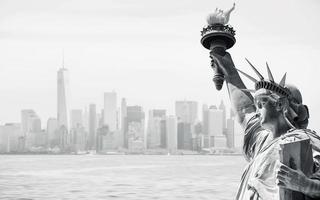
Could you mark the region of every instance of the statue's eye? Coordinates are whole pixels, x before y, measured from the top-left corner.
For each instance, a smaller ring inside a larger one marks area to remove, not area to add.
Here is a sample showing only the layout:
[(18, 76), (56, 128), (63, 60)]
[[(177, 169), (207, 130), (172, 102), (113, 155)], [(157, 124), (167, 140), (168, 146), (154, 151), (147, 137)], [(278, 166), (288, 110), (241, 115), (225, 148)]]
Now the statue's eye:
[(264, 104), (266, 104), (270, 101), (269, 97), (260, 97), (255, 100), (256, 107), (260, 109), (266, 105)]

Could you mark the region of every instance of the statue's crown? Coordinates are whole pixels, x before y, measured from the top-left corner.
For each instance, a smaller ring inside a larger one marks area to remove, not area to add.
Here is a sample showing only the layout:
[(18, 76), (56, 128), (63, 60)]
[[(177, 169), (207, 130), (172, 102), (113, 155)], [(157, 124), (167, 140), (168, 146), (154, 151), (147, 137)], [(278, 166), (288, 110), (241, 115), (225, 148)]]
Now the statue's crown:
[(291, 98), (291, 93), (289, 89), (285, 87), (286, 76), (286, 72), (279, 83), (277, 83), (275, 82), (272, 74), (270, 69), (268, 65), (268, 63), (266, 63), (268, 74), (268, 79), (270, 80), (265, 80), (263, 76), (261, 74), (247, 58), (246, 60), (258, 76), (260, 80), (258, 80), (247, 74), (238, 69), (237, 70), (242, 74), (248, 78), (255, 83), (255, 88), (254, 90), (250, 89), (243, 89), (243, 91), (251, 92), (255, 92), (260, 89), (266, 89), (276, 93), (282, 96), (289, 98)]

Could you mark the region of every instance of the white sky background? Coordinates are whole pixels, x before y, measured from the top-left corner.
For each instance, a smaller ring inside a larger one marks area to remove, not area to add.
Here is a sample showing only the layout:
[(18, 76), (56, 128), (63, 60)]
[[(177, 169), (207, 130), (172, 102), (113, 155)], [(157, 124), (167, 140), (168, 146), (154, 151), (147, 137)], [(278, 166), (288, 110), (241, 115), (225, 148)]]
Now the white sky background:
[[(57, 70), (61, 67), (63, 47), (65, 52), (65, 66), (70, 71), (71, 109), (83, 108), (93, 101), (101, 110), (103, 103), (103, 92), (115, 90), (118, 95), (118, 105), (122, 97), (126, 97), (129, 105), (142, 105), (145, 111), (152, 108), (166, 108), (170, 114), (174, 114), (174, 101), (183, 99), (199, 101), (199, 110), (202, 103), (218, 104), (222, 98), (230, 105), (225, 87), (219, 93), (214, 87), (208, 49), (204, 49), (200, 43), (200, 30), (206, 24), (205, 17), (217, 7), (224, 9), (231, 8), (233, 1), (229, 0), (163, 0), (159, 1), (143, 0), (31, 0), (12, 0), (8, 1), (0, 0), (0, 124), (20, 121), (20, 110), (29, 108), (35, 110), (41, 118), (44, 126), (48, 117), (56, 117), (56, 82)], [(248, 1), (236, 1), (236, 10), (231, 14), (230, 23), (235, 29), (237, 42), (230, 52), (237, 67), (250, 74), (255, 75), (243, 58), (248, 57), (266, 76), (265, 61), (269, 64), (277, 81), (287, 72), (287, 80), (300, 88), (304, 98), (304, 103), (308, 105), (311, 113), (310, 128), (320, 131), (320, 91), (318, 87), (319, 73), (320, 41), (319, 36), (320, 0), (288, 0)], [(253, 84), (244, 78), (249, 88), (253, 88)]]

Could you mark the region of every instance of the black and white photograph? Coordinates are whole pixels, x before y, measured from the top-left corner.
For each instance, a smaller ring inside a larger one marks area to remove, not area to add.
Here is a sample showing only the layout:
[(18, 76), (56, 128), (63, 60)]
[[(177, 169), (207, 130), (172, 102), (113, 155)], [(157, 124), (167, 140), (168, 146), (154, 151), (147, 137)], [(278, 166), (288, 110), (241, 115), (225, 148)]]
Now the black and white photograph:
[(0, 0), (0, 200), (11, 200), (227, 200), (320, 200), (320, 69), (320, 0), (271, 0), (265, 1), (241, 0), (14, 0)]

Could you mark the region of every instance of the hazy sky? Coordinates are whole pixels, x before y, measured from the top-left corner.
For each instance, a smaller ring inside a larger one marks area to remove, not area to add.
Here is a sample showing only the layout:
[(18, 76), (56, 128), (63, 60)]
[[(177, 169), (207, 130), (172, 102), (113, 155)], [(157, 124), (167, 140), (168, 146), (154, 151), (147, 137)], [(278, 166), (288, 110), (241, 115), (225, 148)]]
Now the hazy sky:
[[(62, 48), (65, 52), (65, 67), (70, 70), (71, 109), (82, 109), (90, 103), (97, 103), (99, 110), (103, 104), (103, 92), (115, 90), (117, 92), (119, 106), (121, 97), (126, 97), (129, 105), (143, 105), (145, 111), (151, 108), (164, 108), (173, 114), (175, 100), (194, 100), (200, 103), (218, 104), (222, 98), (229, 104), (226, 90), (218, 92), (214, 88), (208, 53), (200, 44), (200, 31), (205, 24), (205, 17), (217, 7), (224, 9), (231, 7), (234, 1), (228, 0), (164, 0), (158, 1), (144, 0), (12, 0), (8, 1), (0, 0), (0, 124), (20, 121), (20, 110), (28, 108), (36, 110), (45, 125), (47, 117), (56, 117), (56, 76), (62, 62)], [(248, 57), (266, 76), (265, 62), (267, 60), (277, 80), (287, 71), (287, 81), (297, 85), (303, 93), (304, 101), (309, 107), (311, 114), (310, 128), (320, 131), (319, 121), (320, 117), (320, 91), (318, 87), (320, 46), (319, 34), (320, 2), (316, 0), (248, 1), (236, 1), (236, 8), (230, 19), (230, 24), (235, 28), (237, 43), (230, 51), (237, 67), (254, 75), (243, 58)], [(253, 84), (245, 80), (249, 88), (253, 88)]]

